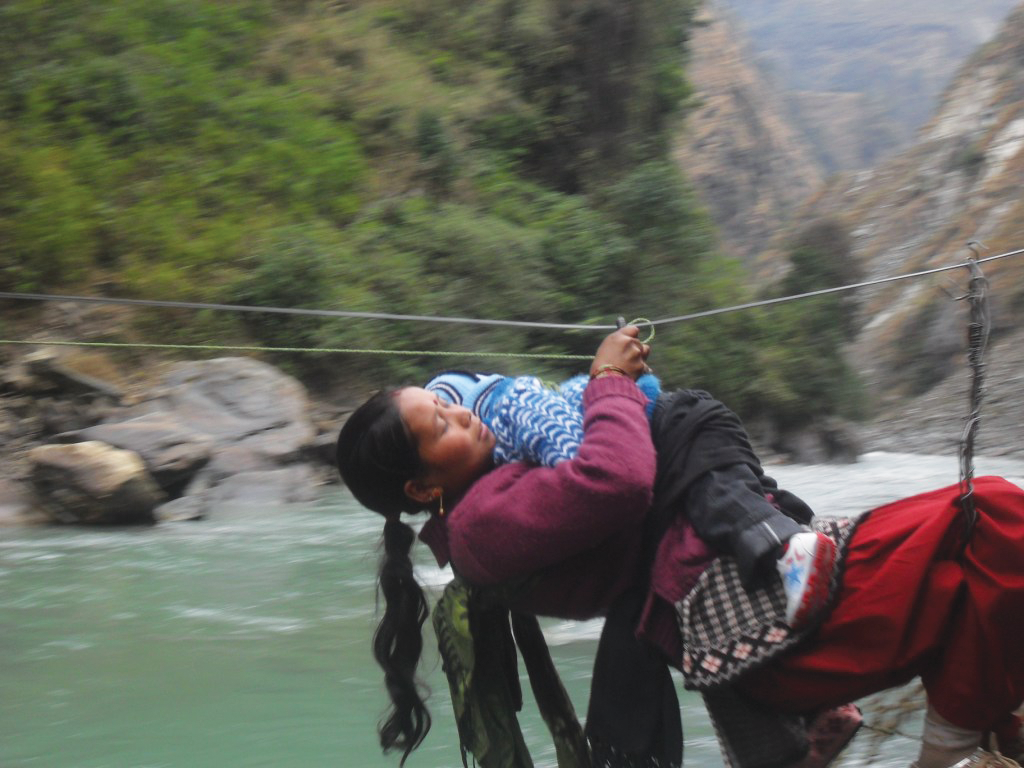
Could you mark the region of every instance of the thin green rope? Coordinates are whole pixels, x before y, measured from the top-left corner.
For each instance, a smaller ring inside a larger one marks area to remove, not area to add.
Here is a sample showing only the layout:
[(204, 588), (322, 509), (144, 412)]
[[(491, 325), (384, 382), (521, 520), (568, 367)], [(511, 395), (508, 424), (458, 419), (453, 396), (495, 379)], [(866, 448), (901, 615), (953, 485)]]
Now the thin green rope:
[(324, 354), (357, 354), (415, 356), (502, 358), (565, 360), (591, 360), (593, 355), (578, 355), (547, 353), (467, 352), (456, 351), (400, 350), (345, 348), (320, 348), (210, 345), (138, 343), (31, 340), (0, 340), (0, 344), (127, 348), (217, 351), (315, 353)]

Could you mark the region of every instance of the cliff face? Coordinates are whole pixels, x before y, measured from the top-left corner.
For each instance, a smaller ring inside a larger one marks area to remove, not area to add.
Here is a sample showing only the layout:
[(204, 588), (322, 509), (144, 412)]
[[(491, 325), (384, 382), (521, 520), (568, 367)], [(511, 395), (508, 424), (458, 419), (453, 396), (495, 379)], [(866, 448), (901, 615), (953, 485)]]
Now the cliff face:
[(887, 0), (774, 0), (717, 0), (739, 20), (762, 67), (769, 69), (786, 90), (790, 114), (805, 136), (817, 160), (829, 171), (872, 167), (891, 152), (912, 144), (917, 128), (931, 116), (936, 100), (960, 64), (981, 44), (990, 39), (1016, 0), (904, 0), (898, 4)]
[[(717, 4), (710, 5), (692, 39), (690, 77), (697, 84), (700, 106), (690, 117), (675, 153), (719, 225), (725, 250), (744, 258), (755, 281), (763, 285), (777, 281), (787, 268), (786, 240), (803, 226), (820, 218), (838, 218), (851, 233), (854, 257), (866, 281), (959, 263), (973, 255), (966, 243), (979, 240), (981, 257), (1024, 248), (1024, 14), (1024, 4), (1017, 5), (993, 37), (986, 24), (995, 6), (983, 3), (962, 20), (966, 32), (990, 37), (948, 80), (929, 121), (919, 129), (909, 147), (870, 170), (843, 172), (820, 183), (825, 171), (808, 142), (802, 140), (799, 117), (775, 76), (767, 76), (736, 24)], [(860, 331), (849, 350), (851, 361), (864, 380), (878, 417), (864, 441), (867, 448), (946, 451), (957, 439), (967, 407), (968, 378), (965, 357), (966, 302), (953, 300), (964, 292), (968, 274), (962, 269), (857, 291)], [(1024, 322), (1024, 254), (982, 265), (990, 284), (992, 323), (987, 394), (978, 446), (982, 452), (1024, 454)], [(863, 96), (850, 92), (819, 100), (810, 89), (796, 96), (806, 102), (800, 111), (806, 117), (812, 107), (834, 135), (856, 135), (863, 127), (859, 111)], [(775, 0), (772, 12), (796, 9), (804, 0)], [(913, 8), (894, 10), (893, 24), (913, 18)], [(921, 66), (935, 68), (939, 60), (922, 52)], [(957, 16), (946, 10), (945, 35)], [(905, 76), (893, 68), (892, 81), (906, 83)], [(826, 13), (832, 4), (821, 0), (819, 12)], [(796, 26), (813, 22), (791, 18)], [(744, 2), (728, 0), (731, 9)]]
[[(829, 214), (843, 217), (854, 236), (854, 254), (868, 279), (938, 267), (971, 256), (965, 245), (975, 239), (989, 248), (981, 254), (996, 254), (1024, 246), (1024, 200), (1020, 192), (1024, 179), (1024, 5), (1010, 16), (999, 35), (970, 58), (943, 96), (936, 115), (921, 131), (915, 146), (874, 171), (835, 176), (802, 215), (803, 220)], [(855, 363), (873, 385), (902, 392), (920, 392), (944, 375), (950, 356), (961, 348), (959, 305), (937, 289), (937, 284), (950, 283), (951, 276), (892, 283), (864, 294), (861, 306), (864, 326), (853, 349)], [(994, 333), (997, 339), (1019, 327), (1024, 305), (1024, 256), (992, 262), (984, 267), (992, 288)], [(896, 364), (910, 351), (918, 352), (914, 366)]]
[[(868, 280), (956, 264), (973, 255), (966, 243), (980, 241), (976, 247), (982, 257), (1024, 248), (1024, 39), (1024, 8), (1022, 4), (1011, 14), (995, 38), (976, 52), (963, 66), (941, 98), (936, 114), (921, 130), (913, 147), (872, 171), (835, 176), (796, 217), (794, 227), (823, 216), (841, 217), (853, 235), (853, 253)], [(905, 434), (910, 442), (927, 422), (938, 434), (959, 435), (959, 421), (966, 412), (967, 379), (964, 357), (965, 302), (953, 300), (967, 285), (966, 269), (895, 282), (858, 292), (861, 330), (850, 350), (851, 359), (886, 416), (890, 435)], [(1024, 257), (1013, 256), (982, 265), (989, 282), (992, 319), (990, 398), (984, 418), (992, 439), (978, 443), (1000, 452), (1021, 450), (1020, 437), (1024, 432), (1024, 405), (1019, 394), (1024, 378)], [(763, 252), (760, 262), (764, 275), (777, 273), (781, 250)]]
[(752, 54), (730, 16), (710, 2), (701, 12), (689, 44), (688, 74), (696, 92), (697, 107), (687, 118), (684, 131), (679, 137), (673, 152), (719, 228), (722, 245), (730, 254), (749, 261), (800, 203), (823, 182), (823, 176), (785, 111), (781, 93), (756, 65)]

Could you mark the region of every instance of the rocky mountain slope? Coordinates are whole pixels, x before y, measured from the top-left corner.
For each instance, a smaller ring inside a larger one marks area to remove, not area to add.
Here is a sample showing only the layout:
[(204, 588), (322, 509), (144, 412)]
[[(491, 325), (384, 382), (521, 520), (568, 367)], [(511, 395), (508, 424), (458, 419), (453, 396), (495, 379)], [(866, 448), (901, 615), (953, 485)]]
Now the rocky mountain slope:
[(809, 152), (784, 107), (782, 94), (754, 63), (754, 53), (746, 44), (732, 17), (712, 2), (702, 8), (689, 43), (688, 75), (695, 89), (696, 108), (690, 113), (674, 149), (674, 156), (698, 191), (718, 227), (722, 244), (731, 255), (749, 260), (778, 229), (780, 223), (824, 181), (821, 168)]
[(771, 72), (783, 87), (792, 118), (806, 137), (813, 152), (827, 170), (868, 168), (877, 164), (884, 156), (913, 142), (917, 128), (931, 116), (936, 100), (962, 62), (994, 34), (1016, 0), (976, 0), (968, 4), (955, 0), (906, 0), (898, 4), (883, 0), (861, 0), (853, 4), (836, 0), (716, 0), (733, 14), (756, 52), (758, 66)]
[[(837, 174), (821, 184), (825, 169), (800, 139), (800, 127), (777, 78), (767, 72), (733, 16), (719, 2), (706, 6), (692, 40), (690, 73), (699, 101), (674, 152), (719, 225), (724, 249), (746, 260), (758, 284), (772, 284), (785, 273), (787, 239), (805, 225), (824, 218), (839, 219), (851, 235), (853, 253), (866, 281), (959, 263), (972, 255), (967, 241), (977, 240), (982, 257), (1024, 248), (1024, 63), (1024, 4), (1019, 4), (993, 36), (986, 25), (998, 12), (997, 4), (974, 5), (969, 18), (939, 3), (929, 13), (941, 13), (944, 29), (962, 22), (961, 32), (992, 38), (968, 57), (938, 99), (932, 118), (919, 130), (912, 146), (870, 170)], [(864, 433), (865, 448), (946, 452), (957, 440), (966, 411), (968, 379), (964, 353), (965, 303), (953, 300), (966, 289), (967, 271), (961, 269), (857, 291), (860, 331), (850, 349), (850, 359), (863, 378), (876, 420)], [(1024, 387), (1024, 253), (983, 265), (990, 282), (993, 328), (988, 357), (987, 394), (978, 449), (990, 453), (1024, 455)], [(887, 16), (897, 26), (914, 20), (913, 3)], [(782, 11), (802, 6), (800, 0), (780, 0), (769, 5)], [(822, 113), (841, 112), (834, 100), (824, 99), (816, 106)], [(926, 68), (940, 64), (932, 55), (920, 61)], [(822, 2), (815, 13), (826, 14), (831, 3)], [(726, 3), (738, 16), (740, 0)], [(852, 122), (843, 130), (854, 134), (860, 129)], [(905, 76), (893, 70), (893, 79), (906, 83)], [(848, 21), (856, 23), (869, 2)]]
[[(873, 171), (835, 176), (797, 217), (794, 226), (825, 216), (841, 218), (852, 233), (854, 255), (869, 280), (956, 264), (973, 255), (966, 243), (977, 240), (981, 257), (1024, 249), (1024, 70), (1024, 5), (1019, 5), (995, 37), (971, 57), (942, 96), (936, 115), (921, 131), (914, 146)], [(966, 412), (964, 366), (965, 303), (954, 300), (966, 287), (966, 269), (868, 288), (859, 293), (861, 329), (849, 352), (885, 419), (878, 436), (904, 434), (924, 440), (924, 427), (938, 418), (946, 435), (959, 433), (958, 421)], [(990, 284), (992, 324), (988, 447), (994, 452), (1023, 452), (1024, 408), (1020, 395), (1024, 356), (1024, 254), (989, 262), (983, 268)], [(778, 268), (780, 253), (762, 254), (763, 275)]]

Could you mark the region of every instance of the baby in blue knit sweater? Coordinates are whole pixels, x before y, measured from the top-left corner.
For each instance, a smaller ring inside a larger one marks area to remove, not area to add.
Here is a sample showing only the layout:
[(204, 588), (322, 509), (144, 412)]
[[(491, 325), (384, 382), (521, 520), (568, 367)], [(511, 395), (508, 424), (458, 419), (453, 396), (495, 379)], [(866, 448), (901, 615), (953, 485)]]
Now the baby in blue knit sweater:
[[(508, 376), (449, 370), (434, 377), (424, 387), (443, 401), (470, 409), (494, 433), (496, 440), (493, 454), (496, 465), (522, 460), (551, 468), (576, 456), (584, 436), (582, 397), (590, 378), (585, 375), (576, 376), (554, 386), (532, 376)], [(760, 519), (755, 534), (777, 543), (776, 567), (784, 585), (787, 599), (786, 620), (795, 629), (811, 618), (822, 604), (835, 558), (835, 545), (827, 536), (808, 531), (769, 503), (756, 480), (739, 465), (732, 471), (715, 472), (703, 480), (698, 492), (693, 494), (688, 516), (699, 536), (719, 544), (733, 537), (722, 535), (724, 530), (739, 531), (742, 524), (748, 525), (752, 506)], [(647, 414), (650, 420), (662, 387), (654, 374), (644, 374), (635, 383), (648, 399)]]
[[(505, 377), (501, 375), (451, 371), (435, 376), (424, 388), (447, 402), (466, 407), (479, 417), (495, 435), (494, 460), (498, 465), (514, 461), (527, 461), (549, 467), (576, 456), (583, 437), (582, 396), (589, 379), (586, 375), (575, 376), (557, 385), (547, 384), (532, 376)], [(647, 410), (649, 419), (660, 391), (660, 381), (652, 374), (644, 374), (635, 382), (649, 400)]]

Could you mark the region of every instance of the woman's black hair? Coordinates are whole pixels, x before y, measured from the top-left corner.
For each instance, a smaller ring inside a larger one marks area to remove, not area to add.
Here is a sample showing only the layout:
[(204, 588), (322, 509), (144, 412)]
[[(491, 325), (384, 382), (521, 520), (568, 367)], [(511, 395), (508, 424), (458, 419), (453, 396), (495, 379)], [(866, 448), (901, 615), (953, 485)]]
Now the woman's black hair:
[(414, 529), (398, 520), (400, 512), (420, 511), (418, 504), (405, 495), (405, 483), (419, 474), (421, 466), (416, 446), (399, 414), (394, 391), (382, 391), (373, 396), (349, 417), (339, 435), (336, 454), (339, 471), (345, 484), (361, 504), (385, 516), (383, 551), (378, 577), (378, 590), (384, 596), (385, 608), (373, 638), (373, 655), (385, 674), (385, 685), (393, 706), (378, 726), (381, 745), (385, 752), (398, 748), (403, 752), (400, 764), (419, 746), (430, 729), (431, 719), (415, 673), (422, 651), (422, 626), (428, 615), (426, 597), (415, 579), (409, 554), (415, 538)]
[(431, 727), (431, 719), (415, 673), (423, 648), (422, 626), (428, 615), (427, 603), (423, 591), (415, 580), (409, 552), (415, 537), (414, 529), (395, 518), (387, 518), (384, 527), (384, 551), (378, 578), (379, 589), (385, 599), (385, 610), (373, 638), (373, 655), (385, 674), (385, 685), (392, 703), (391, 711), (378, 725), (381, 747), (387, 752), (394, 748), (402, 749), (401, 766), (423, 740)]
[(397, 389), (378, 392), (353, 412), (341, 428), (336, 447), (336, 460), (343, 482), (362, 505), (387, 517), (396, 516), (401, 512), (416, 512), (424, 507), (406, 496), (405, 483), (420, 474), (422, 469), (417, 447), (401, 417), (397, 404)]

